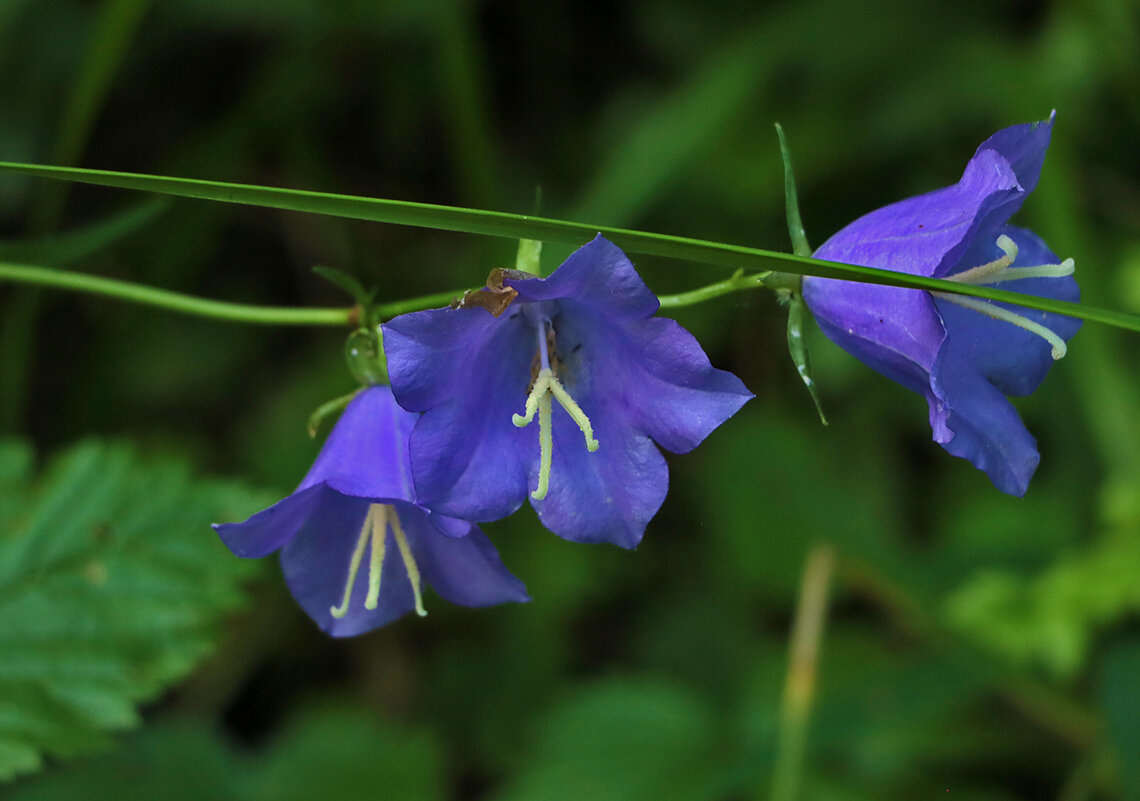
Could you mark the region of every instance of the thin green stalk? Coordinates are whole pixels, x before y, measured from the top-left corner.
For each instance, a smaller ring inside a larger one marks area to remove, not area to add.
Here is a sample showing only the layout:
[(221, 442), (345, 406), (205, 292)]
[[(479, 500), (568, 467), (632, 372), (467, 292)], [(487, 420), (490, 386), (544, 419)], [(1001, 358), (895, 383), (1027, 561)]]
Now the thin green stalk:
[(697, 304), (727, 294), (742, 290), (761, 288), (765, 286), (765, 275), (760, 273), (745, 275), (739, 270), (728, 279), (687, 292), (670, 295), (659, 296), (660, 308), (674, 308)]
[(818, 661), (827, 615), (830, 584), (835, 562), (835, 551), (831, 545), (816, 545), (810, 552), (805, 566), (790, 644), (788, 669), (782, 701), (776, 751), (776, 761), (769, 801), (795, 801), (798, 797), (805, 761), (808, 727), (814, 699)]
[(1086, 305), (875, 268), (844, 264), (755, 248), (654, 233), (522, 215), (411, 202), (141, 174), (0, 162), (0, 171), (216, 201), (290, 210), (349, 218), (517, 239), (524, 238), (578, 245), (600, 232), (626, 251), (755, 272), (769, 270), (966, 295), (1079, 318), (1140, 332), (1140, 316)]
[(0, 281), (9, 280), (26, 284), (111, 297), (119, 300), (153, 306), (180, 313), (232, 322), (279, 325), (319, 325), (348, 326), (354, 309), (346, 308), (290, 308), (270, 307), (210, 300), (114, 279), (41, 267), (0, 263)]

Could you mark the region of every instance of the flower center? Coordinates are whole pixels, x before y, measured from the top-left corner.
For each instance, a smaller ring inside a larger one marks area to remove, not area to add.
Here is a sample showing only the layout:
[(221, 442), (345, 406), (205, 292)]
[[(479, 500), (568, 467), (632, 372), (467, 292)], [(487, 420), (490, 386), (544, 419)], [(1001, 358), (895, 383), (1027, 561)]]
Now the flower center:
[[(1075, 261), (1069, 257), (1058, 264), (1012, 266), (1018, 255), (1018, 247), (1011, 238), (1003, 234), (997, 238), (996, 244), (1003, 252), (1003, 256), (990, 262), (947, 277), (948, 280), (975, 285), (984, 285), (1031, 278), (1058, 278), (1072, 275), (1075, 271)], [(1062, 359), (1068, 350), (1065, 341), (1049, 328), (1001, 306), (996, 305), (986, 300), (949, 293), (933, 292), (936, 297), (1024, 329), (1044, 339), (1050, 344), (1052, 359), (1057, 360)]]
[(341, 619), (347, 614), (354, 585), (362, 563), (365, 550), (371, 543), (368, 586), (364, 607), (370, 611), (378, 607), (383, 565), (386, 552), (387, 534), (390, 527), (412, 588), (417, 615), (423, 616), (427, 614), (422, 602), (420, 574), (395, 508), (391, 505), (372, 503), (369, 507), (350, 561), (341, 605), (329, 608), (333, 618)]
[(533, 381), (527, 398), (523, 415), (515, 414), (511, 418), (515, 426), (523, 428), (532, 422), (537, 411), (539, 415), (540, 464), (538, 487), (531, 493), (532, 499), (543, 500), (548, 493), (553, 449), (552, 426), (552, 399), (556, 399), (580, 428), (584, 436), (587, 450), (592, 453), (598, 449), (599, 443), (593, 436), (592, 426), (588, 417), (568, 393), (556, 376), (552, 364), (558, 365), (556, 353), (552, 359), (553, 343), (553, 329), (548, 320), (543, 320), (538, 327), (538, 372)]

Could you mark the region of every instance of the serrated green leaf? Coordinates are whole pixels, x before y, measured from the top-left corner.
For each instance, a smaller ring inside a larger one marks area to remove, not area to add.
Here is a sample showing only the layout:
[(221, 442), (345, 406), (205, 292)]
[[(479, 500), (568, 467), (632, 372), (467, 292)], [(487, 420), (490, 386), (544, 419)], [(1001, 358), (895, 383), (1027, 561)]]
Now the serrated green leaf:
[(191, 480), (187, 466), (172, 460), (141, 461), (127, 445), (89, 441), (54, 460), (34, 483), (30, 476), (30, 451), (17, 443), (0, 443), (0, 678), (0, 779), (37, 768), (42, 754), (64, 757), (90, 750), (106, 741), (107, 733), (137, 723), (136, 703), (150, 698), (187, 673), (212, 648), (221, 616), (241, 603), (240, 583), (250, 564), (230, 557), (207, 526), (216, 519), (240, 519), (266, 502), (235, 485)]

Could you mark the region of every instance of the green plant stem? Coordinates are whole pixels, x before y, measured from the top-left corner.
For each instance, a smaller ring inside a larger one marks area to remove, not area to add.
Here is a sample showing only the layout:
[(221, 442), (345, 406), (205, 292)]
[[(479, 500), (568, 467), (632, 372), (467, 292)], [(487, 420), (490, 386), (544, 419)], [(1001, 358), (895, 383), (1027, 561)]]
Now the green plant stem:
[(798, 797), (805, 761), (808, 727), (815, 694), (817, 668), (827, 614), (830, 585), (835, 562), (835, 552), (833, 546), (822, 544), (812, 548), (805, 564), (790, 643), (788, 669), (782, 700), (777, 738), (775, 767), (769, 801), (794, 801)]
[(0, 263), (0, 280), (9, 280), (27, 284), (110, 297), (120, 300), (153, 306), (180, 313), (232, 322), (279, 325), (321, 325), (348, 326), (354, 310), (350, 308), (313, 308), (303, 309), (271, 307), (216, 301), (103, 277), (33, 266)]
[(674, 308), (697, 304), (727, 294), (742, 290), (764, 288), (766, 275), (762, 273), (744, 274), (739, 270), (728, 279), (718, 282), (688, 292), (659, 296), (660, 308)]
[(517, 239), (524, 238), (578, 245), (600, 232), (626, 251), (755, 272), (776, 269), (782, 272), (966, 295), (1084, 319), (1140, 332), (1140, 316), (1081, 304), (881, 269), (824, 261), (808, 257), (691, 238), (483, 210), (259, 186), (119, 172), (0, 162), (0, 171), (185, 197), (365, 220)]

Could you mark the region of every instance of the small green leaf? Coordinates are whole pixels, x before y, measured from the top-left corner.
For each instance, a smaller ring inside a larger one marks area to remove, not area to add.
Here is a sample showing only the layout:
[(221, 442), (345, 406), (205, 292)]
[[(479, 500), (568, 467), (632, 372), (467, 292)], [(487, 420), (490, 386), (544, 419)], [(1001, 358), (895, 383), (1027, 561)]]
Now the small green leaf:
[(53, 460), (37, 481), (30, 474), (30, 451), (17, 443), (0, 444), (0, 665), (0, 780), (38, 768), (43, 754), (64, 758), (104, 745), (110, 732), (137, 724), (136, 703), (152, 698), (186, 673), (213, 647), (222, 615), (242, 603), (240, 584), (251, 564), (231, 557), (209, 529), (209, 522), (243, 518), (266, 502), (233, 484), (193, 481), (186, 466), (171, 460), (139, 460), (128, 446), (90, 441)]
[(352, 297), (363, 307), (368, 306), (373, 300), (375, 293), (368, 291), (356, 277), (334, 268), (319, 265), (312, 267), (312, 271), (322, 278), (328, 281), (344, 291)]
[(789, 352), (799, 375), (808, 390), (815, 405), (821, 423), (826, 426), (828, 422), (823, 411), (816, 384), (813, 380), (807, 347), (803, 335), (803, 323), (805, 303), (801, 294), (795, 293), (791, 295), (788, 310), (787, 336)]
[(798, 194), (789, 147), (782, 127), (777, 123), (775, 127), (777, 132), (783, 164), (785, 181), (786, 214), (788, 227), (794, 253), (799, 256), (811, 256), (812, 249), (806, 237), (806, 233), (802, 222), (798, 202)]

